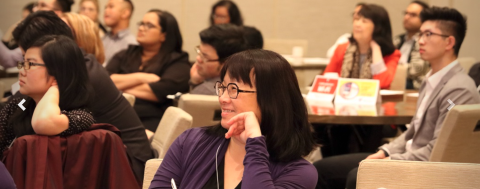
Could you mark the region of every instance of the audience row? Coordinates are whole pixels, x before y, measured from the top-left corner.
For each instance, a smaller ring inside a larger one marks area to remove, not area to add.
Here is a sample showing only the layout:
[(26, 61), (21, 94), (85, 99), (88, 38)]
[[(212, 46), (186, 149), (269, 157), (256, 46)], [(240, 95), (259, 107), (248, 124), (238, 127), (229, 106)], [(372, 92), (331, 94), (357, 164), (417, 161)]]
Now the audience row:
[[(222, 120), (218, 125), (188, 130), (179, 136), (168, 151), (152, 182), (151, 188), (171, 188), (173, 181), (182, 188), (316, 188), (355, 188), (356, 168), (362, 159), (385, 159), (427, 161), (450, 105), (447, 100), (460, 104), (480, 104), (480, 96), (472, 79), (462, 71), (457, 59), (466, 31), (466, 20), (456, 9), (430, 7), (421, 1), (413, 1), (405, 11), (404, 26), (407, 32), (393, 40), (388, 12), (380, 5), (360, 3), (354, 8), (352, 33), (343, 36), (333, 48), (331, 60), (324, 72), (335, 72), (343, 78), (379, 79), (381, 88), (388, 89), (394, 77), (398, 64), (408, 64), (407, 88), (420, 90), (417, 111), (408, 129), (394, 141), (380, 147), (376, 154), (350, 154), (325, 158), (312, 164), (303, 159), (317, 146), (308, 117), (307, 110), (294, 72), (288, 61), (275, 52), (264, 50), (262, 33), (253, 27), (244, 26), (238, 7), (231, 1), (221, 0), (212, 7), (209, 27), (199, 32), (200, 44), (195, 47), (196, 59), (192, 66), (183, 47), (183, 40), (177, 20), (168, 11), (155, 9), (148, 11), (139, 24), (136, 38), (127, 29), (135, 7), (131, 0), (109, 0), (105, 8), (104, 24), (111, 30), (106, 30), (98, 20), (99, 4), (94, 0), (81, 0), (79, 14), (69, 12), (74, 0), (39, 0), (30, 14), (15, 26), (10, 37), (15, 43), (0, 44), (0, 62), (5, 67), (16, 66), (19, 70), (18, 90), (0, 112), (0, 157), (18, 137), (35, 134), (66, 137), (87, 131), (93, 123), (108, 123), (119, 129), (133, 173), (140, 184), (143, 180), (145, 161), (156, 157), (148, 140), (156, 130), (164, 112), (173, 102), (167, 95), (183, 93), (218, 95)], [(128, 93), (136, 97), (133, 108), (121, 94)], [(24, 102), (25, 110), (17, 108)]]

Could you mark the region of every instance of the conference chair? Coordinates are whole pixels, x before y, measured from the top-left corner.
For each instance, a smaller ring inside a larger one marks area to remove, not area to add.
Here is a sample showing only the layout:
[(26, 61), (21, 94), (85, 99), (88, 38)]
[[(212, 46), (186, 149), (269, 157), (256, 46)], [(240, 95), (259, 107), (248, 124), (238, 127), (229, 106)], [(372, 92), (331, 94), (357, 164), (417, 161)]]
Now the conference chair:
[(164, 159), (151, 159), (146, 162), (143, 184), (143, 189), (148, 189), (150, 186), (151, 182), (153, 179), (163, 160)]
[(181, 109), (176, 107), (170, 106), (172, 107), (168, 107), (164, 114), (154, 135), (151, 144), (154, 151), (158, 154), (158, 158), (163, 158), (166, 154), (169, 148), (176, 138), (187, 129), (191, 128), (192, 122), (192, 117), (187, 113)]
[(430, 161), (445, 162), (479, 163), (480, 163), (480, 104), (471, 104), (467, 105), (456, 105), (449, 111), (442, 125), (442, 128), (437, 139), (430, 156)]
[(135, 96), (131, 94), (126, 93), (122, 93), (125, 98), (130, 104), (132, 106), (134, 106), (135, 102)]
[(321, 147), (317, 147), (312, 151), (311, 151), (309, 155), (308, 155), (303, 158), (311, 163), (315, 162), (322, 159), (323, 157), (321, 151)]
[(462, 58), (458, 58), (459, 65), (460, 64), (463, 68), (465, 73), (468, 74), (470, 69), (476, 62), (475, 58), (471, 57), (460, 57)]
[(372, 160), (363, 160), (358, 168), (357, 181), (357, 189), (375, 189), (422, 188), (448, 189), (459, 188), (465, 189), (472, 188), (478, 188), (480, 185), (480, 179), (478, 179), (478, 175), (480, 175), (480, 164), (460, 163), (435, 162), (415, 161), (393, 160), (384, 160), (374, 159)]
[(396, 70), (393, 80), (390, 86), (390, 90), (404, 91), (406, 88), (407, 73), (408, 65), (406, 64), (398, 64)]
[(219, 123), (221, 119), (221, 110), (220, 105), (218, 100), (218, 96), (214, 95), (209, 95), (187, 94), (183, 94), (180, 98), (178, 103), (178, 107), (183, 110), (187, 113), (191, 115), (193, 119), (192, 127), (198, 127), (209, 126), (214, 125)]

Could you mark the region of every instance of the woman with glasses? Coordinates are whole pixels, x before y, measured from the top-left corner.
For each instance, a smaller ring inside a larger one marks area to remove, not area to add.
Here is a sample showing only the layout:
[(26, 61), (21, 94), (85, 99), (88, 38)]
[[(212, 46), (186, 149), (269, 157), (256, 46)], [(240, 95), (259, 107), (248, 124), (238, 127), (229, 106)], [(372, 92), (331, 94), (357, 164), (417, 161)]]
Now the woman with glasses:
[(111, 75), (111, 78), (119, 90), (134, 95), (136, 98), (134, 108), (146, 129), (148, 134), (152, 137), (156, 129), (167, 107), (172, 105), (172, 100), (167, 99), (165, 96), (179, 92), (186, 92), (190, 89), (188, 83), (190, 76), (189, 77), (190, 64), (188, 60), (188, 54), (182, 51), (182, 37), (175, 17), (168, 12), (155, 9), (148, 11), (139, 24), (137, 36), (138, 45), (132, 45), (127, 49), (119, 52), (111, 59), (106, 68)]
[(214, 4), (211, 11), (210, 20), (210, 25), (220, 24), (224, 24), (229, 23), (234, 24), (238, 26), (242, 26), (243, 24), (243, 20), (239, 9), (235, 3), (233, 1), (229, 0), (221, 0)]
[(306, 108), (295, 74), (289, 63), (281, 56), (271, 51), (261, 50), (247, 50), (233, 55), (227, 59), (221, 71), (220, 81), (215, 84), (215, 89), (218, 96), (222, 112), (221, 124), (213, 126), (190, 129), (181, 134), (171, 146), (165, 157), (149, 188), (170, 188), (173, 183), (179, 188), (260, 188), (264, 189), (275, 188), (304, 188), (313, 189), (317, 181), (317, 173), (312, 164), (302, 158), (310, 153), (316, 145), (313, 138)]
[(399, 51), (395, 49), (392, 39), (391, 25), (387, 11), (383, 7), (373, 4), (363, 4), (358, 13), (354, 15), (353, 28), (353, 35), (348, 42), (340, 45), (335, 50), (334, 54), (324, 72), (335, 72), (344, 78), (376, 79), (380, 81), (380, 87), (383, 89), (388, 89), (394, 77), (397, 65), (401, 55)]
[(92, 95), (87, 70), (82, 52), (75, 42), (69, 38), (64, 36), (53, 36), (52, 35), (42, 37), (26, 50), (24, 61), (18, 62), (19, 73), (20, 93), (27, 96), (25, 99), (14, 97), (0, 112), (0, 157), (16, 137), (33, 134), (48, 135), (55, 135), (66, 136), (79, 133), (87, 129), (95, 122), (91, 112), (86, 109)]

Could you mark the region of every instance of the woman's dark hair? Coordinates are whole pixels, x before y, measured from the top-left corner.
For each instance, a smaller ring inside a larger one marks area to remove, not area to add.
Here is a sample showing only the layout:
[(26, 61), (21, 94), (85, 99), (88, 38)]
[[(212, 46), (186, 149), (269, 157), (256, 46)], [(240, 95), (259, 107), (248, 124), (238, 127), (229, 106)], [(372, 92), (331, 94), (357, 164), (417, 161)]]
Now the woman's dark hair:
[(27, 6), (26, 4), (22, 10), (26, 10), (30, 12), (28, 13), (33, 13), (33, 9), (35, 5), (35, 3), (34, 2), (30, 2), (32, 3), (28, 3)]
[[(393, 43), (392, 36), (392, 32), (391, 25), (388, 13), (383, 7), (375, 4), (363, 4), (358, 14), (368, 19), (372, 20), (374, 26), (374, 30), (372, 36), (372, 40), (374, 40), (381, 48), (382, 55), (384, 56), (392, 54), (395, 50), (395, 47)], [(352, 37), (349, 39), (351, 43), (357, 44), (352, 34)]]
[(455, 9), (446, 7), (440, 8), (442, 7), (431, 7), (433, 8), (426, 9), (421, 12), (420, 16), (422, 23), (426, 21), (433, 21), (437, 22), (437, 27), (441, 30), (443, 34), (447, 35), (451, 35), (455, 37), (454, 53), (458, 56), (459, 51), (465, 37), (467, 28), (467, 24), (466, 19), (460, 12)]
[[(260, 128), (262, 133), (266, 138), (267, 148), (272, 161), (287, 162), (308, 155), (316, 146), (313, 135), (312, 127), (308, 121), (308, 115), (305, 103), (299, 88), (296, 76), (290, 64), (280, 55), (272, 51), (257, 49), (236, 53), (227, 59), (224, 66), (221, 71), (221, 80), (223, 81), (227, 72), (231, 78), (251, 86), (255, 86), (258, 104), (260, 108), (261, 114)], [(208, 133), (220, 136), (224, 136), (226, 130), (219, 125), (208, 128)], [(253, 69), (254, 79), (249, 76)]]
[[(181, 53), (182, 51), (182, 47), (183, 41), (182, 37), (177, 21), (173, 15), (168, 12), (157, 9), (151, 9), (146, 13), (153, 13), (157, 14), (162, 33), (166, 33), (165, 41), (162, 44), (159, 51), (159, 55), (161, 59), (160, 63), (156, 63), (152, 65), (145, 65), (144, 72), (153, 72), (158, 71), (158, 68), (164, 66), (170, 60), (170, 56), (172, 52), (176, 52)], [(137, 70), (139, 65), (129, 64), (127, 65), (132, 67), (127, 70)], [(129, 56), (132, 58), (135, 58), (139, 56)], [(135, 62), (135, 59), (130, 61)], [(137, 53), (143, 53), (138, 51), (137, 51)]]
[[(77, 44), (71, 39), (65, 36), (47, 35), (34, 42), (31, 47), (39, 47), (41, 50), (41, 56), (47, 70), (48, 75), (55, 77), (59, 91), (59, 106), (61, 110), (72, 110), (82, 108), (88, 108), (91, 97), (93, 97), (92, 90), (83, 54)], [(31, 130), (27, 131), (26, 128), (31, 128), (31, 118), (36, 105), (31, 98), (28, 98), (26, 105), (28, 110), (24, 112), (19, 109), (14, 114), (9, 123), (14, 129), (16, 136), (21, 136), (27, 134), (33, 134)], [(23, 124), (23, 126), (19, 126), (18, 124)]]
[(230, 23), (233, 24), (240, 26), (244, 25), (243, 24), (243, 19), (241, 15), (240, 11), (236, 4), (232, 1), (228, 0), (221, 0), (214, 4), (211, 11), (210, 20), (210, 24), (211, 26), (214, 25), (214, 19), (215, 11), (217, 7), (225, 7), (227, 8), (230, 19)]
[(46, 35), (62, 35), (74, 39), (72, 32), (68, 25), (52, 11), (37, 11), (30, 14), (21, 22), (17, 26), (12, 33), (14, 39), (20, 47), (25, 50), (29, 48), (35, 41), (42, 37)]

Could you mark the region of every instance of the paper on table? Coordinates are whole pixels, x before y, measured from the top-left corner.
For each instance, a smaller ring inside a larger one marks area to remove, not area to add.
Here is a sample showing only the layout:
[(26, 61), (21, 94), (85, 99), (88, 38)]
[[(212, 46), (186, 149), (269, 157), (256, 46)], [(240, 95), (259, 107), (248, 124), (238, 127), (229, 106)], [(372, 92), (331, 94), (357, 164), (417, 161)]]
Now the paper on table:
[(400, 95), (405, 93), (404, 91), (392, 90), (380, 90), (380, 95)]
[(405, 96), (410, 97), (418, 97), (419, 95), (419, 93), (409, 93)]
[(331, 61), (327, 58), (314, 57), (310, 58), (303, 58), (303, 63), (306, 64), (314, 64), (325, 65), (329, 65), (327, 64)]

